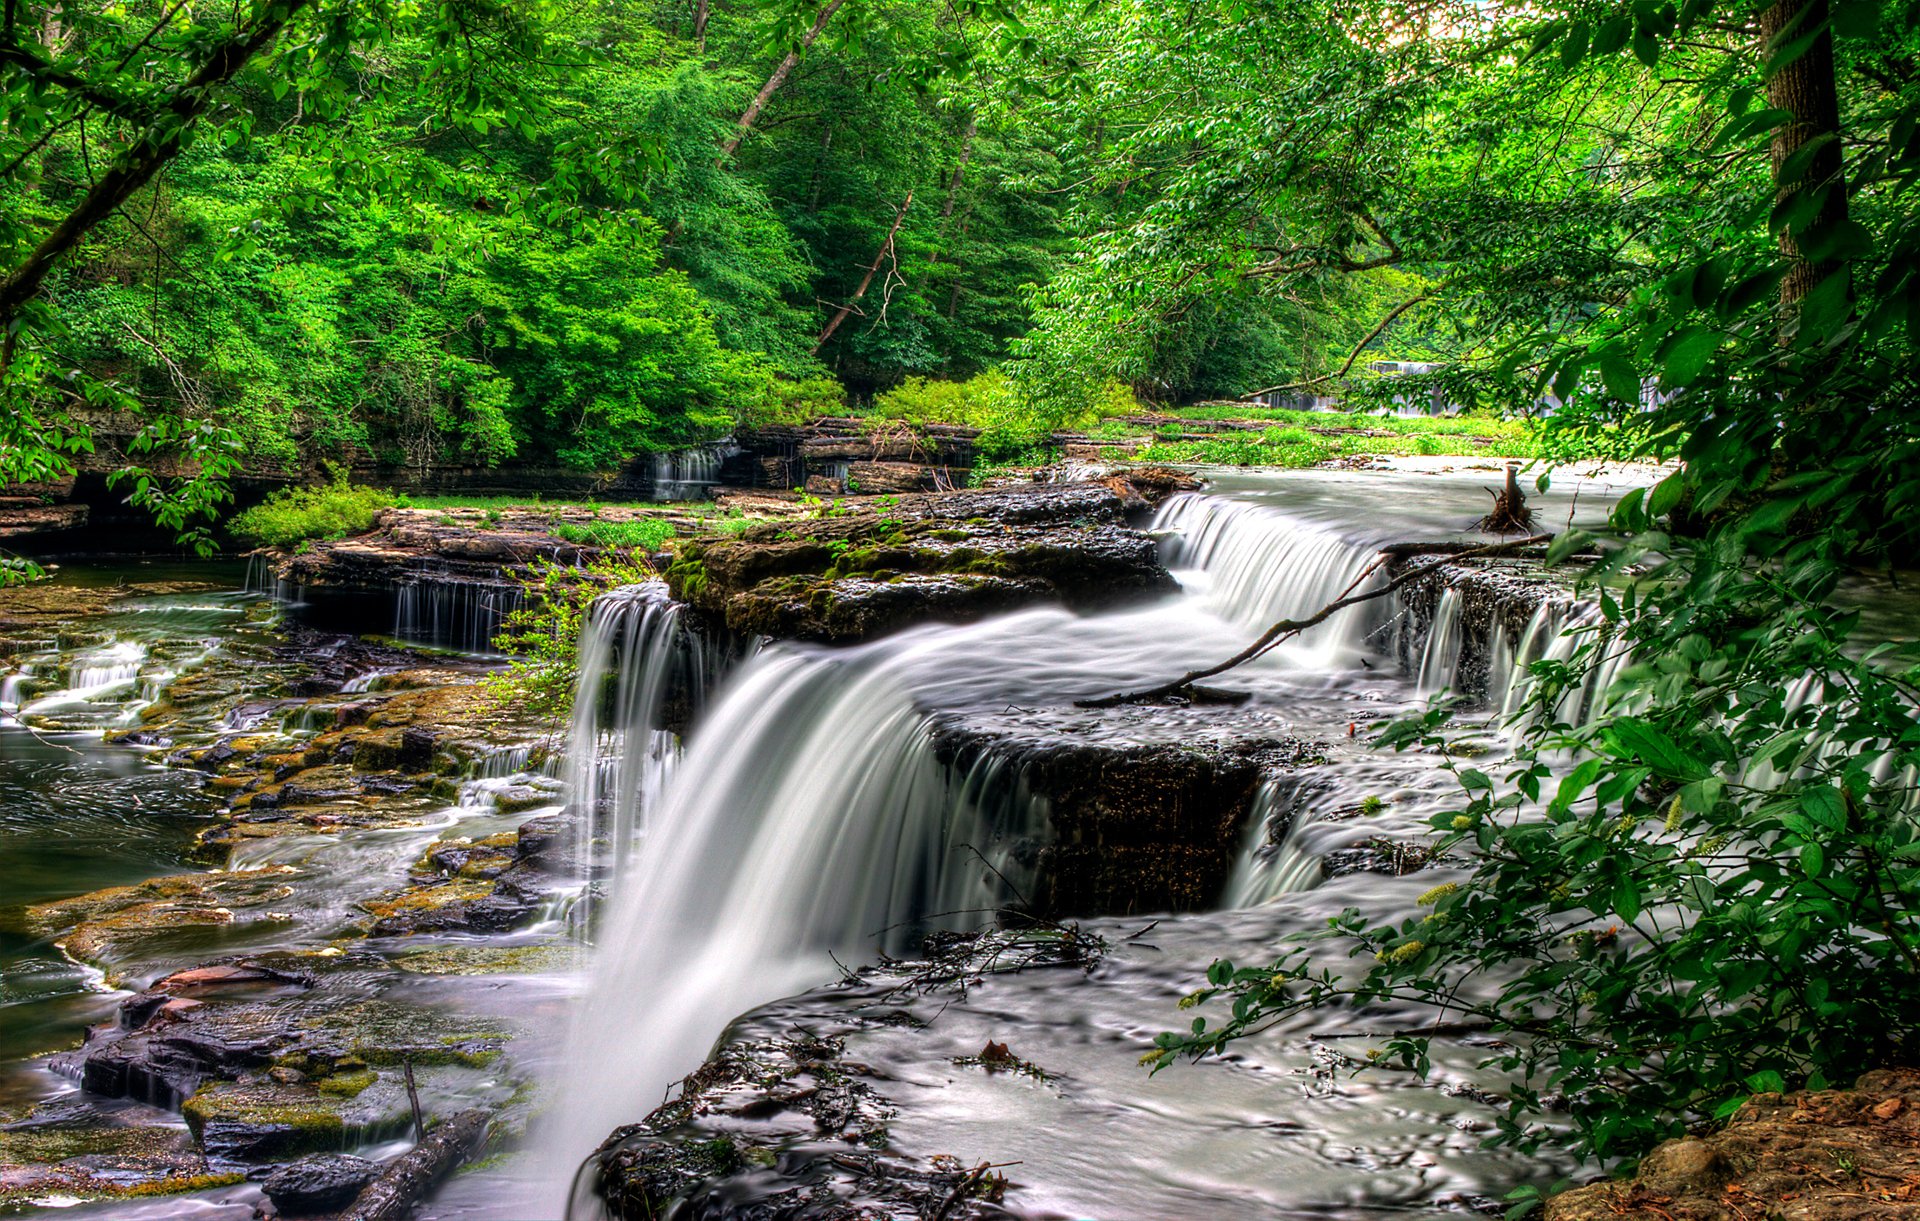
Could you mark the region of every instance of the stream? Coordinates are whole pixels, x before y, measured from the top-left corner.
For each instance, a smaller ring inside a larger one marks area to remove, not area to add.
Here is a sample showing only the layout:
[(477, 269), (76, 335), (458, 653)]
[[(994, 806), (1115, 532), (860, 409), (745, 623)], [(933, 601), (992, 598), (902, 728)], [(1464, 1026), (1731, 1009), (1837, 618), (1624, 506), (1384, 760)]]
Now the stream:
[[(1156, 1032), (1190, 1020), (1177, 1006), (1217, 956), (1256, 960), (1350, 905), (1384, 918), (1414, 911), (1418, 894), (1461, 875), (1456, 861), (1397, 876), (1355, 863), (1378, 841), (1419, 841), (1454, 790), (1432, 755), (1373, 751), (1369, 729), (1453, 687), (1467, 629), (1448, 594), (1417, 633), (1392, 598), (1353, 608), (1216, 682), (1252, 695), (1241, 707), (1076, 709), (1073, 700), (1149, 684), (1235, 653), (1271, 621), (1313, 612), (1364, 579), (1381, 543), (1464, 535), (1499, 475), (1434, 460), (1392, 471), (1211, 472), (1208, 490), (1168, 500), (1152, 521), (1179, 593), (1094, 614), (1027, 608), (963, 626), (921, 626), (854, 647), (699, 643), (654, 588), (603, 597), (583, 647), (582, 691), (617, 684), (611, 707), (582, 696), (559, 765), (529, 771), (523, 752), (482, 765), (450, 802), (401, 826), (352, 834), (258, 839), (237, 850), (230, 868), (283, 868), (321, 883), (130, 972), (144, 982), (225, 948), (324, 947), (354, 919), (356, 900), (400, 880), (424, 847), (451, 831), (478, 839), (569, 803), (581, 817), (576, 857), (602, 848), (606, 869), (516, 932), (442, 938), (507, 947), (589, 939), (588, 966), (368, 984), (443, 1010), (521, 1021), (509, 1061), (543, 1085), (523, 1149), (454, 1178), (417, 1216), (482, 1221), (595, 1213), (574, 1171), (613, 1128), (641, 1119), (717, 1040), (812, 1026), (844, 1030), (849, 1057), (872, 1067), (893, 1107), (892, 1141), (911, 1155), (1009, 1164), (1006, 1208), (1031, 1217), (1390, 1218), (1484, 1207), (1517, 1183), (1552, 1181), (1571, 1166), (1482, 1148), (1498, 1078), (1475, 1067), (1485, 1048), (1437, 1042), (1433, 1076), (1350, 1071), (1394, 1014), (1301, 1019), (1242, 1042), (1231, 1056), (1148, 1075), (1136, 1063)], [(1311, 745), (1320, 762), (1291, 769), (1259, 790), (1218, 911), (1082, 921), (1112, 948), (1089, 973), (1045, 969), (989, 978), (960, 998), (926, 997), (909, 1006), (924, 1025), (859, 1023), (871, 987), (836, 987), (840, 966), (909, 950), (920, 932), (980, 928), (1035, 882), (1032, 844), (1048, 812), (1003, 750), (960, 759), (942, 745), (956, 734), (997, 742), (1179, 747), (1257, 737)], [(21, 905), (188, 868), (192, 834), (213, 808), (193, 777), (101, 740), (181, 668), (251, 664), (280, 624), (273, 600), (243, 590), (238, 572), (196, 571), (224, 589), (157, 598), (109, 616), (105, 639), (26, 663), (0, 700), (62, 718), (59, 731), (0, 726), (0, 872), (9, 914)], [(0, 1104), (73, 1091), (37, 1057), (74, 1042), (124, 995), (8, 919), (0, 927)], [(1497, 759), (1505, 739), (1489, 722), (1524, 698), (1526, 662), (1567, 647), (1568, 608), (1546, 606), (1523, 631), (1496, 631), (1480, 729), (1463, 724), (1460, 739)], [(163, 1200), (71, 1207), (66, 1216), (246, 1217), (258, 1188), (240, 1185)], [(1559, 478), (1533, 505), (1548, 529), (1595, 517), (1646, 473)], [(1045, 1074), (983, 1073), (955, 1065), (990, 1041), (1004, 1043)], [(696, 695), (685, 741), (660, 726), (673, 688)], [(507, 783), (552, 793), (550, 804), (504, 811), (489, 796)], [(486, 1106), (505, 1098), (499, 1072), (447, 1087)], [(381, 954), (417, 952), (421, 938), (387, 938)]]

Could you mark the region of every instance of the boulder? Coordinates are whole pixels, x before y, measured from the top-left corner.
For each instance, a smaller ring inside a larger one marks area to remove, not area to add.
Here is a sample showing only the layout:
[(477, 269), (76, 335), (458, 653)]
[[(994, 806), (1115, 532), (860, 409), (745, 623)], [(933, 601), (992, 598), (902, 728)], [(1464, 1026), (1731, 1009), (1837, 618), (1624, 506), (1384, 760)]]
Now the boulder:
[(366, 1159), (348, 1154), (322, 1154), (305, 1157), (279, 1167), (262, 1182), (262, 1189), (284, 1216), (294, 1217), (335, 1213), (352, 1202), (378, 1172), (378, 1165)]

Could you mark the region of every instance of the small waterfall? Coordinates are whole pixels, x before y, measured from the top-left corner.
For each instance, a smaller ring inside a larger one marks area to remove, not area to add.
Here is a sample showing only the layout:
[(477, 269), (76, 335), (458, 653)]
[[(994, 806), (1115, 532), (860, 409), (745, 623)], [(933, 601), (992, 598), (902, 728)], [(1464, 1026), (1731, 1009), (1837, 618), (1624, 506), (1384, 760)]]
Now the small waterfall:
[[(1311, 816), (1312, 803), (1293, 776), (1264, 782), (1256, 796), (1247, 821), (1246, 838), (1227, 888), (1223, 906), (1231, 910), (1265, 904), (1282, 895), (1309, 889), (1321, 879), (1321, 857), (1304, 846), (1300, 832)], [(1284, 818), (1286, 826), (1278, 842), (1271, 841), (1274, 824)]]
[(393, 637), (405, 641), (446, 646), (469, 652), (489, 652), (505, 618), (520, 606), (524, 596), (518, 586), (422, 578), (405, 579), (397, 586)]
[(120, 641), (76, 658), (69, 675), (69, 690), (63, 694), (77, 698), (88, 698), (136, 681), (140, 675), (141, 667), (147, 657), (147, 647), (136, 641)]
[(713, 445), (679, 450), (656, 452), (653, 459), (653, 498), (658, 501), (704, 500), (708, 498), (708, 491), (719, 482), (721, 466), (730, 443), (724, 442)]
[(585, 869), (593, 859), (597, 844), (606, 844), (610, 870), (618, 875), (629, 863), (644, 817), (668, 782), (680, 753), (679, 736), (664, 724), (669, 699), (677, 693), (691, 703), (700, 702), (715, 665), (702, 636), (686, 627), (683, 606), (670, 598), (664, 582), (654, 581), (606, 593), (594, 601), (583, 633), (565, 776), (576, 821), (575, 861)]
[[(1173, 533), (1162, 551), (1167, 565), (1176, 570), (1198, 570), (1205, 575), (1196, 584), (1207, 606), (1241, 628), (1258, 630), (1280, 620), (1310, 615), (1359, 587), (1377, 561), (1377, 551), (1345, 535), (1262, 506), (1189, 492), (1169, 500), (1157, 513), (1152, 528)], [(1385, 611), (1366, 604), (1346, 609), (1283, 648), (1302, 665), (1324, 667), (1349, 661), (1359, 653), (1361, 641)]]
[(1418, 691), (1423, 698), (1437, 695), (1454, 684), (1456, 671), (1465, 647), (1465, 626), (1462, 619), (1463, 600), (1458, 590), (1449, 587), (1441, 593), (1426, 632), (1418, 675)]
[(891, 640), (847, 652), (775, 647), (745, 664), (693, 734), (685, 758), (647, 816), (646, 842), (614, 896), (596, 962), (590, 995), (570, 1044), (576, 1057), (557, 1096), (566, 1099), (551, 1137), (554, 1163), (570, 1172), (614, 1127), (649, 1111), (673, 1082), (698, 1062), (727, 1022), (747, 1008), (834, 979), (836, 958), (859, 962), (878, 944), (898, 951), (927, 927), (979, 928), (1025, 876), (1011, 846), (1036, 834), (1041, 809), (1004, 775), (1004, 761), (988, 754), (963, 775), (950, 774), (935, 755), (931, 721), (907, 693), (899, 663), (912, 660), (914, 644)]
[(27, 685), (32, 676), (31, 666), (22, 665), (19, 669), (10, 671), (0, 676), (0, 710), (9, 711), (16, 711), (25, 699), (27, 692)]

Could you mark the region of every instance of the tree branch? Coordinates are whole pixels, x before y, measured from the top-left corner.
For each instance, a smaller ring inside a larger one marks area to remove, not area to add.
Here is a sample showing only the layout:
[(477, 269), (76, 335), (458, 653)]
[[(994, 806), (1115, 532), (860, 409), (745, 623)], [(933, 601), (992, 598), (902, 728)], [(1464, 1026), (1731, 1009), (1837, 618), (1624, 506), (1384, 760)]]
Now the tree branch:
[[(1282, 620), (1269, 627), (1249, 647), (1220, 663), (1193, 671), (1160, 686), (1134, 692), (1076, 701), (1077, 707), (1102, 708), (1159, 699), (1185, 691), (1200, 680), (1222, 673), (1256, 658), (1291, 637), (1321, 623), (1343, 609), (1386, 596), (1456, 560), (1500, 555), (1551, 541), (1552, 535), (1538, 534), (1521, 539), (1469, 548), (1437, 561), (1407, 570), (1377, 589), (1360, 594), (1346, 594), (1307, 618)], [(1349, 591), (1379, 568), (1390, 556), (1383, 550), (1380, 558), (1349, 586)]]
[(1250, 399), (1281, 391), (1302, 389), (1344, 377), (1351, 369), (1361, 352), (1376, 339), (1399, 317), (1415, 305), (1431, 299), (1433, 293), (1424, 293), (1402, 303), (1386, 315), (1353, 349), (1338, 371), (1301, 381), (1272, 386), (1243, 394), (1240, 399)]
[(143, 137), (135, 141), (35, 249), (0, 282), (0, 320), (10, 319), (36, 294), (56, 263), (97, 225), (123, 205), (183, 148), (185, 135), (212, 103), (214, 91), (231, 80), (313, 0), (283, 0), (263, 12), (258, 25), (213, 48), (192, 75), (175, 91), (170, 102), (156, 112)]

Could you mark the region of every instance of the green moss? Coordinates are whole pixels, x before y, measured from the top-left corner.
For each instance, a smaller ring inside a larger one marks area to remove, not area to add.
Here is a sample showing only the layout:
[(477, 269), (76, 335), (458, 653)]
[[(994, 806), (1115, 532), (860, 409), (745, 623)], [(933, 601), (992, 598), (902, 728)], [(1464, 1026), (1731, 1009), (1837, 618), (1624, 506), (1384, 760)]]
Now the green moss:
[(208, 1125), (233, 1124), (255, 1129), (275, 1129), (279, 1133), (272, 1146), (280, 1153), (338, 1148), (344, 1140), (346, 1125), (334, 1103), (317, 1092), (292, 1087), (268, 1088), (221, 1082), (202, 1088), (182, 1106), (181, 1112), (195, 1140), (204, 1143)]
[(128, 1198), (143, 1198), (207, 1190), (234, 1185), (245, 1181), (246, 1175), (236, 1172), (210, 1173), (171, 1177), (130, 1186), (114, 1194)]
[(314, 1082), (314, 1087), (321, 1093), (340, 1098), (354, 1098), (378, 1081), (378, 1074), (368, 1068), (357, 1072), (347, 1072), (337, 1073)]

